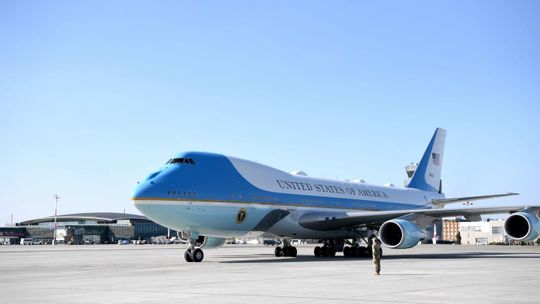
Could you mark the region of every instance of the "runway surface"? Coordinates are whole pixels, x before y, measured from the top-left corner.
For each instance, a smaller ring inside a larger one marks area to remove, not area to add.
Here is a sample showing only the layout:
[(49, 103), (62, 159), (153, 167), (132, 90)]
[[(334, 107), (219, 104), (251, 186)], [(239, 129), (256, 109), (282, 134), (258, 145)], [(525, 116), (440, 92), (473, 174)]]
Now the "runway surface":
[(391, 303), (538, 303), (540, 276), (540, 247), (421, 245), (413, 249), (401, 250), (385, 249), (382, 261), (382, 276), (374, 276), (372, 260), (363, 258), (355, 259), (345, 258), (339, 254), (334, 258), (313, 258), (313, 246), (300, 245), (298, 258), (277, 258), (273, 256), (273, 247), (241, 245), (232, 245), (217, 249), (206, 249), (203, 263), (186, 263), (183, 259), (184, 245), (126, 245), (50, 246), (0, 246), (0, 303), (194, 303)]

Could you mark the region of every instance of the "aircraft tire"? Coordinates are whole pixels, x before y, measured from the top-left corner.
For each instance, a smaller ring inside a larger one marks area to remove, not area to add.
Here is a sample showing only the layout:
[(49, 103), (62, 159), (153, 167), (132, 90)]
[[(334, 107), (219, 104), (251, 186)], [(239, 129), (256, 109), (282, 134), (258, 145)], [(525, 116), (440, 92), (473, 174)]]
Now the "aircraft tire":
[(348, 258), (351, 257), (351, 247), (347, 247), (349, 246), (345, 247), (344, 246), (343, 253), (344, 257)]
[(360, 247), (359, 250), (360, 251), (359, 254), (360, 257), (369, 257), (370, 255), (369, 256), (369, 251), (367, 247)]
[(290, 251), (290, 255), (288, 256), (292, 257), (296, 257), (297, 255), (297, 248), (295, 247), (291, 247)]
[(336, 253), (336, 252), (335, 248), (331, 247), (329, 249), (329, 257), (335, 257)]
[(184, 258), (186, 262), (193, 262), (192, 256), (191, 253), (191, 249), (189, 248), (185, 251), (184, 256)]
[(281, 247), (279, 246), (276, 247), (274, 252), (276, 257), (280, 257), (283, 256), (283, 251)]
[(316, 246), (314, 249), (314, 253), (315, 257), (320, 257), (321, 255), (321, 251), (322, 251), (320, 246)]
[(327, 246), (323, 246), (321, 249), (321, 256), (324, 257), (328, 257), (329, 255), (329, 248)]
[(284, 246), (283, 249), (283, 256), (290, 256), (291, 254), (291, 247), (287, 246)]
[(200, 262), (202, 261), (204, 257), (204, 253), (203, 252), (200, 248), (196, 248), (193, 252), (192, 256), (193, 262)]

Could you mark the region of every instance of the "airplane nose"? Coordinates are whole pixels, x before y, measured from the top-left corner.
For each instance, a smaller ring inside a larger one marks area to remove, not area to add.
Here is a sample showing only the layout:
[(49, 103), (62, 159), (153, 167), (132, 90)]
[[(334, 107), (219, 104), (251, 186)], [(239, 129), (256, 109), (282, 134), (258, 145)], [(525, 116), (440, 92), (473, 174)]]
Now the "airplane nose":
[(149, 175), (141, 182), (140, 181), (138, 185), (134, 190), (132, 197), (134, 199), (140, 199), (144, 198), (153, 197), (152, 194), (156, 191), (157, 185), (156, 177), (160, 174), (162, 170), (161, 170), (154, 172)]
[(140, 182), (138, 186), (134, 189), (132, 196), (133, 199), (141, 199), (151, 197), (151, 195), (152, 189), (155, 183), (152, 181), (143, 181), (145, 182)]

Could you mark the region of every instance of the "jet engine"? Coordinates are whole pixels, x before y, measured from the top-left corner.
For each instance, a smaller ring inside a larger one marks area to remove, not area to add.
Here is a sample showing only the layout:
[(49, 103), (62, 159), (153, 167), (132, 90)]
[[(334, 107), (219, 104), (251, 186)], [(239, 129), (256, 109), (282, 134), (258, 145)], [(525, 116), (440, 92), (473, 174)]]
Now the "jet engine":
[(504, 226), (505, 230), (509, 237), (516, 240), (523, 241), (530, 241), (535, 239), (539, 237), (540, 233), (540, 223), (538, 219), (535, 215), (525, 212), (517, 212), (510, 215), (505, 221)]
[(410, 248), (416, 246), (422, 237), (422, 233), (419, 227), (415, 224), (409, 221), (401, 219), (395, 219), (384, 222), (381, 226), (379, 232), (379, 237), (382, 243), (386, 246), (390, 248), (399, 249), (403, 249)]

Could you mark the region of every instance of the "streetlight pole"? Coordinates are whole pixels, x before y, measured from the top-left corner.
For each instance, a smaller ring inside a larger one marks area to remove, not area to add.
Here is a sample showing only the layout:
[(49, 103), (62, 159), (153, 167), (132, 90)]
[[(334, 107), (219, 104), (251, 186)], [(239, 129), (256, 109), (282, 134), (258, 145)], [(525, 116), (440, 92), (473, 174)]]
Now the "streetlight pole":
[(53, 196), (55, 200), (55, 206), (54, 223), (54, 231), (52, 245), (55, 245), (56, 243), (57, 224), (57, 211), (58, 201), (60, 198), (57, 193)]

